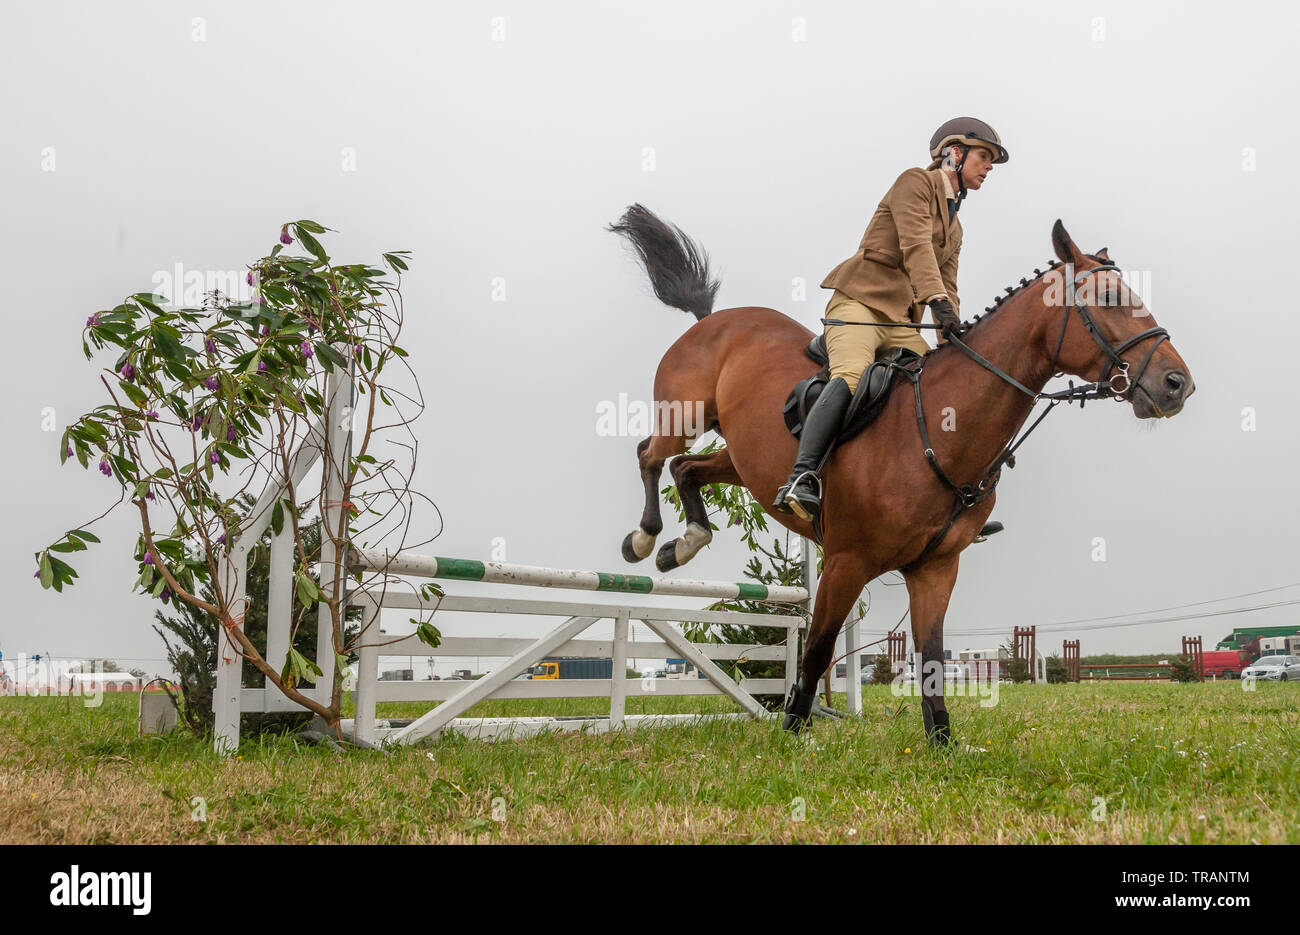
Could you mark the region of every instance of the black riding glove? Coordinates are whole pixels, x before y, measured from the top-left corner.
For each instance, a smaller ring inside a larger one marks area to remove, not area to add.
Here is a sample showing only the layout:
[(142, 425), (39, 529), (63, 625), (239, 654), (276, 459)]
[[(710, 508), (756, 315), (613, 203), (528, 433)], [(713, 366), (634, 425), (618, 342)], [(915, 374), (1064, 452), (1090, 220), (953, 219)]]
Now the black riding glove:
[(961, 321), (955, 312), (952, 304), (947, 298), (935, 298), (928, 303), (933, 319), (941, 328), (942, 334), (947, 338), (961, 335), (964, 329)]

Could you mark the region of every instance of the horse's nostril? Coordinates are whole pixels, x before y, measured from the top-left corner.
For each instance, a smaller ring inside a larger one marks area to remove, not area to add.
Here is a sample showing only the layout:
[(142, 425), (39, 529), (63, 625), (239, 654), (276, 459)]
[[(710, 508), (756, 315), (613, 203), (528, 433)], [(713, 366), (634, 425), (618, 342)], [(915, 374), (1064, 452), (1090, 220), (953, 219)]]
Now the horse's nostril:
[(1179, 371), (1171, 371), (1165, 375), (1165, 383), (1171, 395), (1176, 397), (1182, 394), (1188, 382), (1187, 375)]

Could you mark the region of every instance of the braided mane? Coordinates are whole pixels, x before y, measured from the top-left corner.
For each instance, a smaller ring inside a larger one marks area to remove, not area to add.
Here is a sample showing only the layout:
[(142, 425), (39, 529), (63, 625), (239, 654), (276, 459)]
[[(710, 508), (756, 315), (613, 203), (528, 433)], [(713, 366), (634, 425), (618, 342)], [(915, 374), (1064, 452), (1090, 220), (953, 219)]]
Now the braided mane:
[[(986, 307), (983, 315), (977, 314), (973, 316), (973, 321), (977, 323), (997, 310), (1004, 303), (1008, 301), (1016, 294), (1035, 282), (1044, 275), (1062, 266), (1061, 260), (1052, 259), (1046, 269), (1034, 268), (1032, 278), (1025, 277), (1020, 279), (1017, 285), (1005, 287), (1005, 294), (999, 295), (994, 298), (992, 304)], [(1103, 264), (1110, 262), (1092, 254), (1084, 254), (1090, 259)]]

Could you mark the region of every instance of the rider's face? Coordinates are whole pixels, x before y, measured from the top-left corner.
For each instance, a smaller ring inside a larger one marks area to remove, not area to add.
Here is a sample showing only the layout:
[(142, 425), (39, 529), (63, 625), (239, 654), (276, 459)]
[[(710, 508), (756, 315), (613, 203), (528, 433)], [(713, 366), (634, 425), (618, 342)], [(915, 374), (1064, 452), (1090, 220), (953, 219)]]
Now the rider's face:
[(983, 182), (992, 168), (994, 156), (991, 150), (982, 146), (973, 146), (967, 156), (962, 171), (962, 178), (967, 189), (976, 190), (982, 186)]

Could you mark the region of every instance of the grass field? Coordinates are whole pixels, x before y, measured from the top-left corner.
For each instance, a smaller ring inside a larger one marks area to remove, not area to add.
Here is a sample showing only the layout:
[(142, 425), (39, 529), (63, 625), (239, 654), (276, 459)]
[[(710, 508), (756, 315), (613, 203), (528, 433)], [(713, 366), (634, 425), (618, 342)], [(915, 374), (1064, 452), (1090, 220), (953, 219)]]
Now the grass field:
[[(95, 709), (74, 698), (0, 698), (0, 843), (545, 842), (1141, 842), (1298, 843), (1300, 834), (1300, 684), (1261, 684), (1251, 693), (1234, 682), (1195, 684), (1002, 685), (998, 705), (982, 709), (974, 698), (951, 700), (957, 748), (935, 752), (924, 746), (917, 700), (893, 698), (886, 687), (865, 686), (862, 720), (817, 723), (805, 741), (782, 734), (774, 724), (737, 721), (609, 735), (562, 734), (496, 743), (451, 739), (394, 751), (337, 753), (281, 736), (249, 740), (234, 759), (217, 758), (207, 744), (180, 732), (165, 738), (136, 738), (135, 696), (109, 696)], [(479, 706), (472, 715), (597, 713), (600, 701), (498, 702)], [(629, 699), (629, 713), (651, 710), (726, 710), (721, 699)], [(384, 714), (415, 714), (427, 706), (389, 705)]]

